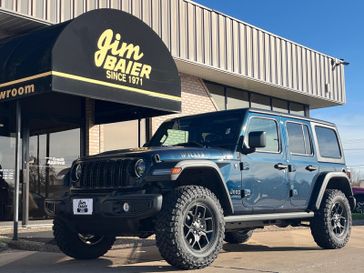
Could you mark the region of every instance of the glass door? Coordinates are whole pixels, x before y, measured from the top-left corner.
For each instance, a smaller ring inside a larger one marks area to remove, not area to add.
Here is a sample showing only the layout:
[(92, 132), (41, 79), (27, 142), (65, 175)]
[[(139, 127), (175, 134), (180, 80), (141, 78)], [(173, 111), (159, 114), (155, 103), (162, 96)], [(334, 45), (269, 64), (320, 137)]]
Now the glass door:
[(80, 129), (74, 129), (53, 133), (32, 135), (29, 140), (29, 184), (30, 188), (29, 203), (29, 219), (43, 219), (47, 217), (44, 211), (44, 200), (49, 197), (60, 197), (66, 189), (64, 182), (64, 177), (71, 166), (72, 162), (80, 156)]
[(15, 135), (11, 132), (9, 118), (4, 115), (0, 115), (0, 221), (8, 221), (12, 219), (12, 206), (13, 192), (15, 181)]

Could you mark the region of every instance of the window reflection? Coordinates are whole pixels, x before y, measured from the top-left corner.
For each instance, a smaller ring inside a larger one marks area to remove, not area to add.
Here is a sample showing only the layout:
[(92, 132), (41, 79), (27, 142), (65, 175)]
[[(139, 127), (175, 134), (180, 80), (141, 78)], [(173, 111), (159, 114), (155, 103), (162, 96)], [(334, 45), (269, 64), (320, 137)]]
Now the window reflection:
[(37, 135), (30, 137), (29, 144), (29, 158), (30, 162), (29, 167), (29, 184), (30, 188), (29, 205), (29, 213), (30, 219), (41, 219), (46, 217), (43, 207), (44, 207), (44, 200), (49, 197), (58, 197), (62, 195), (67, 188), (64, 185), (65, 181), (64, 179), (67, 174), (72, 162), (80, 156), (80, 129), (73, 129), (49, 134)]
[(9, 123), (8, 117), (4, 115), (0, 115), (0, 220), (11, 220), (12, 216), (12, 202), (13, 192), (15, 181), (15, 146), (16, 144), (15, 139), (15, 135), (10, 132)]

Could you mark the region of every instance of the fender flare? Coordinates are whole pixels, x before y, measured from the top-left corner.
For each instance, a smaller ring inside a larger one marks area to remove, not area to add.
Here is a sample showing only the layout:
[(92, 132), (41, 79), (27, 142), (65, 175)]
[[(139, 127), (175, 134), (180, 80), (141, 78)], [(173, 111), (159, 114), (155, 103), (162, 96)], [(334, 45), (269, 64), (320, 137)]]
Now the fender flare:
[(351, 189), (350, 181), (348, 177), (345, 173), (341, 172), (328, 172), (322, 174), (322, 182), (318, 192), (316, 200), (313, 200), (312, 207), (317, 210), (319, 209), (326, 189), (329, 183), (332, 179), (337, 178), (344, 179), (345, 183), (348, 183), (344, 186), (347, 186), (350, 190), (348, 198), (350, 204), (352, 208), (352, 210), (355, 206), (355, 199), (353, 196), (352, 187)]
[(173, 181), (177, 181), (181, 174), (183, 174), (184, 170), (194, 168), (208, 168), (212, 169), (216, 172), (219, 177), (220, 183), (222, 187), (224, 190), (223, 194), (226, 198), (227, 199), (229, 208), (231, 213), (234, 214), (234, 209), (232, 201), (224, 178), (217, 164), (214, 162), (207, 160), (185, 160), (178, 162), (175, 166), (175, 168), (181, 168), (181, 172), (178, 174), (172, 174), (171, 176), (171, 180)]

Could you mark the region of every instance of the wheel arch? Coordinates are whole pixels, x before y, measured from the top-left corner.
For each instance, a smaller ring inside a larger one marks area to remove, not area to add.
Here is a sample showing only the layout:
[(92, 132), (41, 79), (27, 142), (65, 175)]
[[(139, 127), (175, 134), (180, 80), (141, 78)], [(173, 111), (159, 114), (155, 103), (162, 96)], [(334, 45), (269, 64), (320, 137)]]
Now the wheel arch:
[(350, 206), (352, 210), (354, 209), (356, 204), (348, 176), (343, 172), (326, 172), (321, 174), (318, 178), (311, 198), (310, 205), (310, 210), (317, 210), (319, 209), (326, 189), (336, 189), (342, 191), (348, 199)]
[(178, 174), (172, 176), (172, 180), (176, 181), (177, 186), (190, 185), (197, 185), (205, 187), (212, 191), (216, 195), (219, 200), (222, 207), (224, 211), (225, 216), (234, 214), (234, 210), (227, 186), (225, 182), (224, 178), (217, 164), (211, 161), (205, 160), (186, 160), (178, 163), (175, 167), (181, 168), (183, 170)]

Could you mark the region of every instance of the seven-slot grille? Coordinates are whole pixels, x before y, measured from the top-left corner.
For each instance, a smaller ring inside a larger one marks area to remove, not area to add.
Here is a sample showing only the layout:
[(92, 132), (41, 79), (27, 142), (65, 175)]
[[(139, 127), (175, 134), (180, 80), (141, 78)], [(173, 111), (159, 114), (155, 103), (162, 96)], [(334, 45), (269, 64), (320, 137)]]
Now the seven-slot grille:
[(81, 163), (82, 171), (79, 187), (91, 189), (96, 188), (119, 188), (131, 186), (130, 183), (135, 179), (131, 179), (131, 165), (135, 161), (132, 159), (119, 159), (117, 160), (111, 160), (93, 161), (85, 162)]

